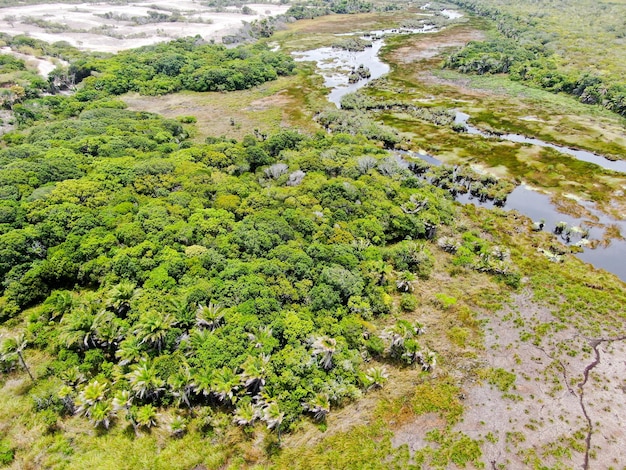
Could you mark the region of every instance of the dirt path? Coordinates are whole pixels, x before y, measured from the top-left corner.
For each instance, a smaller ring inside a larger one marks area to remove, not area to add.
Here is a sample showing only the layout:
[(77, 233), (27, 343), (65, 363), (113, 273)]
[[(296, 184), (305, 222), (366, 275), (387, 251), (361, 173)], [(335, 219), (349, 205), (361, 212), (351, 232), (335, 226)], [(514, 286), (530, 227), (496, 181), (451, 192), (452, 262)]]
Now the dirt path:
[(36, 57), (15, 51), (8, 47), (0, 47), (0, 52), (4, 54), (9, 54), (17, 58), (24, 60), (27, 64), (31, 64), (36, 67), (40, 75), (41, 75), (45, 78), (59, 65), (67, 66), (69, 63), (60, 59), (49, 57)]

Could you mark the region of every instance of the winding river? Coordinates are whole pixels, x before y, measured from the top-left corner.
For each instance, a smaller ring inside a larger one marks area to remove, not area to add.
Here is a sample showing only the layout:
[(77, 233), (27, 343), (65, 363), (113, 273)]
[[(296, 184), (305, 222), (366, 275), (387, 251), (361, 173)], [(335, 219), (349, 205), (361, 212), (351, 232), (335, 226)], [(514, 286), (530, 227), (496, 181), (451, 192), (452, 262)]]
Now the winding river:
[[(317, 63), (318, 70), (324, 79), (324, 85), (331, 90), (328, 96), (329, 101), (334, 103), (339, 109), (342, 97), (363, 87), (373, 80), (381, 77), (390, 71), (390, 67), (379, 59), (378, 53), (384, 45), (384, 37), (393, 34), (416, 34), (434, 32), (438, 30), (432, 25), (426, 25), (421, 28), (402, 28), (387, 30), (376, 30), (368, 33), (340, 34), (336, 36), (349, 36), (361, 34), (361, 39), (370, 40), (372, 45), (361, 51), (352, 51), (331, 47), (325, 47), (293, 54), (296, 61), (312, 61)], [(371, 73), (370, 77), (351, 84), (348, 79), (349, 73), (362, 64), (367, 66)]]
[(534, 145), (544, 148), (550, 148), (562, 153), (573, 157), (579, 160), (595, 164), (600, 166), (605, 169), (619, 172), (626, 173), (626, 160), (610, 160), (600, 155), (587, 151), (557, 145), (534, 138), (527, 137), (519, 134), (492, 134), (481, 130), (467, 123), (471, 115), (457, 111), (455, 117), (455, 122), (464, 125), (468, 134), (473, 135), (479, 135), (486, 138), (494, 138), (518, 143)]
[[(626, 239), (626, 221), (614, 219), (596, 209), (591, 202), (578, 202), (586, 208), (590, 217), (578, 218), (559, 212), (548, 195), (521, 184), (508, 196), (503, 210), (515, 210), (535, 221), (544, 221), (543, 230), (552, 230), (559, 222), (566, 222), (570, 227), (577, 226), (588, 230), (588, 237), (592, 242), (593, 247), (576, 254), (581, 260), (613, 273), (626, 282)], [(437, 31), (430, 26), (417, 30), (395, 30), (375, 31), (362, 37), (369, 39), (373, 37), (372, 46), (357, 52), (328, 47), (302, 52), (293, 53), (296, 61), (316, 61), (319, 72), (324, 79), (325, 86), (331, 90), (328, 96), (329, 101), (340, 107), (341, 98), (389, 72), (390, 67), (377, 56), (384, 43), (384, 37), (390, 34), (414, 33), (425, 33)], [(516, 134), (492, 134), (474, 127), (468, 123), (470, 116), (457, 110), (454, 121), (464, 125), (468, 134), (480, 136), (487, 139), (498, 139), (556, 150), (566, 156), (598, 165), (607, 170), (626, 173), (626, 160), (613, 161), (591, 152), (557, 145), (534, 138)], [(362, 63), (370, 69), (371, 77), (352, 84), (348, 83), (348, 74)], [(494, 203), (482, 201), (467, 194), (457, 196), (457, 201), (491, 208)], [(411, 155), (435, 165), (442, 164), (436, 157), (416, 154)], [(612, 237), (607, 237), (609, 229)]]

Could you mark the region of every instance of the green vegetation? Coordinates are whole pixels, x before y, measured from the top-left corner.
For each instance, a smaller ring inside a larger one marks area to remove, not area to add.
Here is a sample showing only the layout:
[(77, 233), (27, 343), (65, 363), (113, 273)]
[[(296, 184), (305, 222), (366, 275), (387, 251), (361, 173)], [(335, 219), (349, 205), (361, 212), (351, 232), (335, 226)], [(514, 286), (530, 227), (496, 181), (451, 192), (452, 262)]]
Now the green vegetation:
[(362, 0), (332, 0), (328, 2), (316, 1), (293, 5), (286, 11), (285, 16), (292, 17), (296, 19), (310, 19), (331, 14), (350, 14), (370, 12), (374, 10), (374, 3)]
[[(501, 37), (485, 42), (471, 42), (465, 49), (447, 58), (445, 66), (479, 74), (492, 73), (509, 73), (512, 79), (519, 80), (555, 92), (562, 92), (576, 96), (582, 103), (599, 105), (626, 117), (626, 84), (623, 79), (625, 56), (615, 56), (615, 52), (621, 50), (626, 25), (623, 20), (626, 15), (624, 4), (617, 2), (599, 2), (590, 0), (576, 3), (576, 13), (568, 13), (571, 7), (564, 1), (529, 5), (503, 0), (456, 0), (455, 3), (481, 16), (491, 19), (496, 23)], [(577, 44), (582, 41), (586, 43), (583, 49)], [(589, 61), (595, 65), (589, 72)]]
[(70, 72), (80, 79), (84, 78), (83, 91), (101, 91), (117, 95), (132, 91), (150, 95), (166, 94), (185, 89), (195, 91), (229, 91), (247, 89), (275, 79), (280, 75), (287, 75), (293, 73), (294, 65), (292, 58), (281, 53), (272, 52), (265, 46), (260, 45), (248, 46), (240, 46), (232, 49), (212, 44), (203, 44), (201, 38), (189, 38), (123, 52), (109, 59), (86, 59), (73, 62)]
[[(41, 96), (48, 84), (6, 106), (17, 128), (1, 136), (0, 159), (0, 464), (23, 468), (139, 468), (481, 468), (519, 464), (570, 468), (585, 451), (585, 432), (595, 437), (600, 425), (577, 421), (580, 409), (556, 418), (546, 395), (535, 398), (537, 387), (556, 393), (584, 393), (578, 374), (594, 359), (591, 338), (613, 338), (623, 334), (624, 284), (573, 259), (551, 234), (532, 230), (532, 224), (516, 214), (455, 204), (452, 197), (465, 193), (501, 205), (515, 183), (465, 166), (432, 166), (385, 149), (424, 148), (506, 167), (516, 176), (524, 174), (530, 154), (512, 145), (476, 141), (454, 128), (452, 104), (466, 103), (479, 121), (495, 127), (539, 125), (502, 120), (507, 108), (485, 109), (493, 102), (515, 107), (511, 97), (486, 97), (483, 109), (464, 94), (436, 95), (446, 87), (417, 80), (412, 64), (395, 63), (391, 76), (344, 98), (342, 110), (328, 106), (310, 65), (295, 65), (287, 54), (271, 51), (265, 43), (228, 49), (191, 38), (108, 56), (76, 53), (69, 68), (56, 70), (50, 90), (73, 75), (72, 94)], [(594, 175), (585, 189), (606, 202), (620, 179), (582, 163), (563, 163), (548, 151), (534, 181), (558, 183), (559, 176)], [(279, 38), (292, 50), (316, 23), (323, 33), (312, 42), (332, 44), (331, 31), (385, 24), (392, 16), (361, 14), (300, 23)], [(534, 405), (545, 407), (551, 425), (564, 420), (576, 433), (538, 440), (542, 423), (533, 413)], [(457, 56), (470, 69), (474, 63), (470, 53), (516, 55), (524, 45), (503, 42), (497, 47), (478, 45)], [(137, 110), (144, 103), (188, 103), (167, 116), (126, 109), (125, 99)], [(22, 60), (0, 55), (0, 70), (10, 78), (25, 71)], [(390, 40), (386, 58), (419, 40), (411, 36)], [(195, 123), (226, 121), (227, 131), (199, 132)], [(485, 423), (481, 404), (501, 410), (502, 421)], [(551, 263), (543, 254), (546, 250), (562, 252), (562, 263)], [(397, 23), (422, 12), (415, 6), (398, 14)], [(345, 2), (332, 5), (361, 9), (367, 4)], [(489, 461), (502, 450), (505, 460)]]
[(379, 332), (368, 323), (391, 312), (393, 292), (410, 290), (415, 275), (427, 280), (434, 262), (425, 239), (432, 238), (440, 225), (451, 223), (454, 212), (450, 199), (433, 186), (415, 185), (413, 172), (391, 165), (386, 153), (363, 137), (341, 134), (308, 136), (287, 129), (269, 136), (248, 135), (240, 142), (211, 137), (204, 146), (190, 143), (183, 124), (150, 114), (126, 111), (87, 81), (74, 96), (33, 99), (15, 110), (23, 128), (5, 135), (0, 157), (3, 202), (0, 265), (2, 284), (1, 314), (6, 321), (18, 315), (25, 340), (6, 339), (3, 343), (2, 369), (11, 373), (20, 365), (31, 374), (22, 352), (28, 344), (52, 359), (34, 372), (33, 379), (46, 386), (45, 398), (35, 400), (36, 414), (52, 433), (58, 421), (77, 413), (100, 429), (130, 424), (137, 434), (163, 424), (161, 414), (176, 410), (171, 432), (184, 435), (188, 422), (198, 423), (217, 412), (232, 414), (230, 420), (245, 428), (258, 420), (279, 433), (292, 427), (305, 411), (320, 421), (332, 408), (359, 397), (364, 389), (384, 385), (385, 371), (363, 365), (364, 353), (390, 364), (419, 365), (424, 372), (434, 368), (435, 354), (416, 340), (422, 329), (403, 320)]

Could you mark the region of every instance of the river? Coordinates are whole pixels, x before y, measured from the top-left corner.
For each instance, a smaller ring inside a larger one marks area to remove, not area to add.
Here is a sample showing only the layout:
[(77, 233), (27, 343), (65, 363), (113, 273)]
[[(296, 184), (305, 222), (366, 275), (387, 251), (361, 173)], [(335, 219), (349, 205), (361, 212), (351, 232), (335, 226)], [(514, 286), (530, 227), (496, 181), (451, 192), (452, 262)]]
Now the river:
[[(544, 220), (543, 230), (552, 230), (560, 222), (565, 222), (570, 227), (580, 227), (588, 230), (588, 239), (592, 241), (593, 248), (588, 247), (576, 255), (582, 260), (612, 273), (626, 282), (626, 241), (622, 238), (626, 233), (626, 221), (614, 219), (598, 210), (589, 202), (580, 202), (592, 217), (578, 218), (559, 212), (548, 195), (521, 184), (509, 195), (503, 208), (505, 210), (515, 210), (537, 222)], [(389, 72), (390, 67), (377, 56), (384, 43), (384, 37), (389, 34), (408, 33), (425, 33), (437, 31), (432, 28), (424, 28), (420, 30), (389, 30), (372, 32), (362, 37), (367, 39), (373, 37), (372, 46), (357, 52), (328, 47), (293, 54), (297, 61), (314, 61), (330, 92), (328, 96), (329, 101), (340, 107), (341, 98)], [(598, 165), (607, 170), (626, 173), (626, 161), (613, 161), (595, 153), (554, 144), (534, 138), (516, 134), (492, 134), (481, 130), (469, 124), (470, 115), (456, 111), (455, 122), (464, 124), (467, 134), (480, 136), (487, 139), (499, 139), (524, 144), (554, 149), (568, 158), (573, 157), (583, 161)], [(362, 64), (370, 69), (371, 77), (352, 84), (347, 83), (350, 72)], [(468, 194), (458, 195), (457, 200), (462, 203), (469, 203), (486, 207), (492, 207), (494, 203), (482, 201)], [(442, 164), (435, 156), (413, 154), (434, 165)], [(585, 239), (576, 236), (571, 241), (583, 246)], [(609, 229), (614, 236), (606, 237)]]

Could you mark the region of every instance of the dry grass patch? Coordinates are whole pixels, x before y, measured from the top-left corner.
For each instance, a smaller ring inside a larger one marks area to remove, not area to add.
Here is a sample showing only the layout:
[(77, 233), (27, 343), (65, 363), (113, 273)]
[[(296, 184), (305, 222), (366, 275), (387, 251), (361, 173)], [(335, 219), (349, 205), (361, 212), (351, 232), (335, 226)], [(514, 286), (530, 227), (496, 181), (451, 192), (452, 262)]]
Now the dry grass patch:
[(315, 126), (306, 112), (306, 104), (301, 101), (306, 93), (297, 92), (303, 87), (304, 77), (299, 76), (283, 77), (253, 89), (226, 93), (214, 92), (203, 93), (186, 91), (163, 96), (142, 96), (134, 92), (121, 97), (131, 110), (153, 112), (168, 118), (178, 118), (184, 116), (194, 116), (197, 120), (193, 140), (202, 143), (207, 136), (224, 136), (228, 138), (241, 139), (244, 135), (253, 133), (255, 129), (268, 134), (274, 132), (281, 127), (290, 126), (298, 126), (311, 131)]

